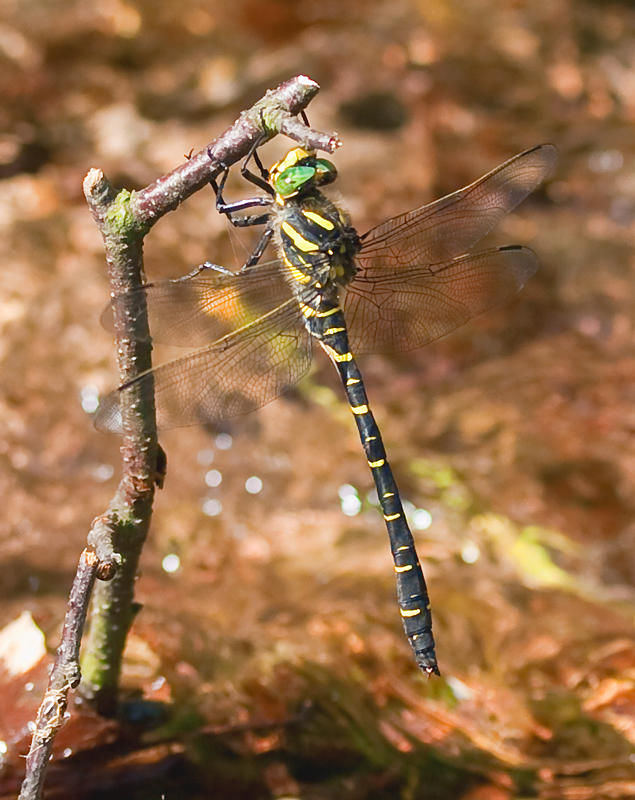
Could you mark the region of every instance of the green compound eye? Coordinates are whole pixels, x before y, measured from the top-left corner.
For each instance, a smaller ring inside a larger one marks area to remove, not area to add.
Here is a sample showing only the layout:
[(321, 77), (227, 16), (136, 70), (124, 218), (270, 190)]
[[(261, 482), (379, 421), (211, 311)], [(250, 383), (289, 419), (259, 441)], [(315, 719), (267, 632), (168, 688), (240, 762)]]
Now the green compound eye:
[(300, 163), (289, 167), (279, 174), (273, 182), (273, 186), (278, 195), (284, 198), (292, 197), (308, 185), (319, 186), (331, 183), (337, 178), (337, 171), (333, 163), (325, 159), (317, 159), (313, 157), (303, 159), (304, 163)]
[(300, 191), (305, 185), (313, 180), (316, 174), (316, 168), (311, 166), (293, 166), (283, 171), (275, 180), (273, 185), (276, 192), (282, 197), (289, 197)]
[(335, 165), (327, 159), (315, 159), (314, 163), (316, 168), (317, 176), (316, 183), (319, 185), (323, 185), (331, 183), (337, 178), (337, 171)]

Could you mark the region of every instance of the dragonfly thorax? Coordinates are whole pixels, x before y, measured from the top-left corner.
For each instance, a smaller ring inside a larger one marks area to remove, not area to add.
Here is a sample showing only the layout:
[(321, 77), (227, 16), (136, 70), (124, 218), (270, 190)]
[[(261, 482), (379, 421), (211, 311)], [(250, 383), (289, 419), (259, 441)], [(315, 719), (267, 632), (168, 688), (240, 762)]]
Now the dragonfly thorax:
[(355, 276), (357, 269), (354, 259), (361, 247), (361, 242), (356, 230), (352, 227), (346, 213), (317, 190), (313, 190), (286, 200), (282, 205), (274, 204), (274, 240), (280, 257), (286, 267), (288, 278), (296, 291), (306, 288), (328, 289), (330, 284), (335, 288), (348, 284)]

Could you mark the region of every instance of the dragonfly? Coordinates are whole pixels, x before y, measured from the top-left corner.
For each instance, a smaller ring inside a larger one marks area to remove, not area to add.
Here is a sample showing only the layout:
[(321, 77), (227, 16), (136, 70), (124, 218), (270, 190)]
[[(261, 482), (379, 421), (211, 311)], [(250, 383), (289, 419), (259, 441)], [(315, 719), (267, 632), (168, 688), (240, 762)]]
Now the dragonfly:
[[(153, 341), (196, 349), (139, 376), (105, 397), (97, 413), (95, 426), (103, 431), (122, 431), (120, 398), (132, 386), (149, 400), (154, 395), (158, 429), (212, 423), (262, 407), (296, 384), (309, 370), (314, 342), (324, 350), (338, 371), (375, 484), (390, 543), (397, 585), (397, 598), (404, 630), (419, 668), (426, 674), (439, 674), (428, 591), (399, 492), (354, 354), (401, 352), (419, 348), (444, 335), (518, 291), (539, 267), (536, 254), (527, 247), (513, 245), (471, 253), (471, 248), (544, 180), (556, 161), (557, 149), (546, 143), (515, 156), (470, 185), (436, 201), (390, 219), (359, 236), (345, 211), (321, 191), (338, 177), (333, 163), (299, 146), (266, 171), (255, 148), (242, 167), (243, 176), (263, 190), (264, 195), (226, 204), (223, 194), (229, 169), (216, 186), (217, 208), (237, 227), (264, 225), (262, 237), (241, 271), (232, 271), (208, 262), (183, 278), (148, 284), (125, 298), (127, 306), (147, 307)], [(275, 247), (276, 257), (265, 262), (261, 259), (270, 242)], [(249, 157), (253, 157), (260, 174), (248, 170)], [(259, 213), (238, 215), (254, 207)]]

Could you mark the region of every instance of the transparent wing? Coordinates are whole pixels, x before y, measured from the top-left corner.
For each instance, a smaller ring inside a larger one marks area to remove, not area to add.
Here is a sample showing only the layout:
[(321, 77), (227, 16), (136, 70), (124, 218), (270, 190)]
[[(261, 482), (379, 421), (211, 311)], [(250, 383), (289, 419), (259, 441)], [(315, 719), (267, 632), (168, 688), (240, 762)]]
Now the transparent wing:
[(472, 184), (435, 202), (393, 218), (372, 229), (362, 237), (363, 245), (357, 260), (368, 278), (387, 267), (402, 267), (443, 263), (465, 253), (494, 227), (508, 213), (539, 185), (554, 165), (558, 150), (552, 145), (541, 145), (514, 157)]
[(558, 151), (551, 145), (542, 145), (514, 157), (471, 185), (433, 203), (387, 221), (366, 233), (358, 259), (359, 269), (355, 279), (346, 288), (344, 304), (352, 346), (358, 352), (390, 352), (411, 350), (445, 334), (519, 290), (537, 268), (537, 259), (531, 251), (518, 247), (490, 250), (478, 255), (459, 258), (487, 233), (540, 183), (555, 163)]
[[(95, 420), (96, 427), (103, 431), (122, 432), (120, 397), (133, 385), (146, 400), (155, 397), (158, 428), (162, 429), (214, 422), (224, 418), (249, 412), (270, 402), (297, 382), (308, 370), (311, 360), (311, 342), (295, 299), (292, 297), (253, 320), (251, 310), (246, 317), (235, 315), (231, 332), (194, 352), (160, 366), (107, 396), (100, 405)], [(205, 330), (198, 330), (195, 337), (190, 336), (189, 328), (181, 327), (182, 341), (199, 341)], [(244, 293), (238, 292), (240, 301), (250, 295), (251, 283), (247, 278)], [(200, 320), (188, 300), (187, 307), (191, 312), (190, 319)], [(147, 295), (152, 305), (155, 293), (150, 290)], [(163, 296), (173, 298), (170, 288)], [(243, 326), (237, 326), (236, 319), (244, 320)], [(226, 324), (220, 316), (217, 324), (222, 326)]]
[(107, 330), (113, 331), (113, 307), (125, 304), (128, 313), (136, 317), (147, 308), (151, 336), (154, 342), (185, 347), (202, 347), (254, 322), (291, 298), (293, 294), (281, 273), (279, 261), (272, 261), (235, 273), (206, 269), (191, 277), (148, 284), (137, 291), (113, 299), (102, 315), (101, 322)]
[(418, 348), (444, 335), (518, 291), (539, 267), (535, 252), (523, 247), (506, 247), (463, 256), (444, 264), (406, 268), (390, 266), (369, 277), (361, 273), (347, 288), (343, 305), (348, 324), (349, 339), (353, 353), (399, 352)]

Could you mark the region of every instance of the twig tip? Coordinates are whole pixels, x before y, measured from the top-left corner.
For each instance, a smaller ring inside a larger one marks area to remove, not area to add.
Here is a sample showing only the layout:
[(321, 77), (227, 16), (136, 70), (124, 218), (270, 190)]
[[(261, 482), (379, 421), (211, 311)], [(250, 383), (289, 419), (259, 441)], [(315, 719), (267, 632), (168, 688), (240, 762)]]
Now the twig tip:
[(320, 88), (318, 83), (305, 75), (299, 75), (297, 78), (297, 82), (301, 85), (315, 87), (319, 89)]
[(91, 168), (87, 174), (83, 182), (83, 188), (86, 199), (92, 207), (107, 205), (113, 200), (116, 195), (116, 191), (101, 169)]
[(92, 194), (95, 186), (102, 182), (105, 178), (104, 174), (101, 169), (95, 168), (91, 168), (87, 174), (83, 182), (84, 190), (86, 194)]

